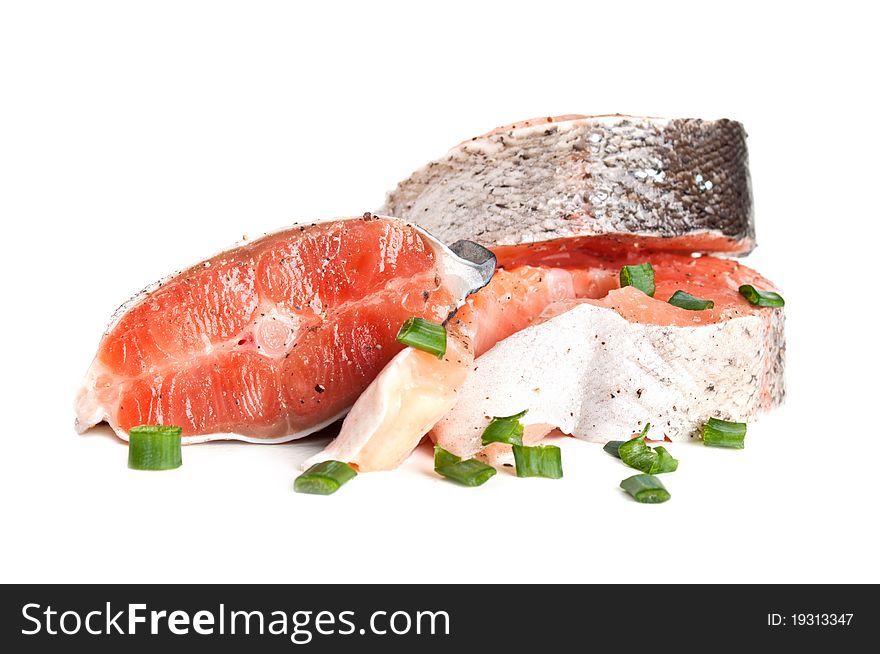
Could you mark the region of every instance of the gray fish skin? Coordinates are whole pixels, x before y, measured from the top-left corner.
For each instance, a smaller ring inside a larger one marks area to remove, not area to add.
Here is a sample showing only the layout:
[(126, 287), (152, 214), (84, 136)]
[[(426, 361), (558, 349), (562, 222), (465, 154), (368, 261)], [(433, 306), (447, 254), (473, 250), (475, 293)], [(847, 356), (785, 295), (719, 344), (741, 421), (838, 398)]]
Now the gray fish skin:
[(492, 417), (529, 410), (521, 422), (525, 425), (524, 443), (533, 445), (554, 428), (580, 439), (597, 442), (628, 438), (648, 422), (652, 423), (651, 438), (684, 441), (700, 437), (702, 425), (711, 417), (749, 423), (783, 402), (785, 395), (784, 362), (784, 314), (782, 308), (761, 309), (720, 322), (691, 327), (656, 325), (629, 321), (608, 308), (575, 303), (573, 308), (507, 337), (476, 360), (466, 381), (459, 390), (457, 404), (432, 430), (432, 439), (443, 448), (463, 458), (479, 454), (494, 466), (512, 462), (510, 447), (497, 444), (484, 449), (480, 436)]
[(741, 124), (732, 120), (668, 119), (615, 115), (611, 116), (542, 118), (503, 127), (465, 142), (414, 173), (388, 194), (381, 212), (415, 222), (447, 242), (468, 238), (486, 246), (513, 245), (580, 236), (629, 235), (659, 239), (650, 246), (681, 250), (746, 254), (756, 245), (745, 130)]

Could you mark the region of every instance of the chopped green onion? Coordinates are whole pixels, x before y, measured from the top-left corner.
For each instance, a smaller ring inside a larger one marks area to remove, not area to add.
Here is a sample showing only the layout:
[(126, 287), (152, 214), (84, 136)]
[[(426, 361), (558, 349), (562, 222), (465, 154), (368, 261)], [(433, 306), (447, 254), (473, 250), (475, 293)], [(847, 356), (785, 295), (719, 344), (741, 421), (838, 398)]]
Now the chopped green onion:
[(435, 444), (434, 451), (434, 464), (435, 470), (443, 466), (455, 464), (461, 462), (461, 458)]
[(617, 458), (621, 458), (619, 451), (620, 446), (624, 444), (627, 441), (609, 441), (604, 445), (603, 449), (608, 453)]
[(527, 409), (517, 414), (505, 417), (493, 417), (491, 421), (482, 434), (482, 445), (486, 446), (492, 443), (501, 443), (522, 445), (522, 440), (524, 428), (520, 420), (527, 413)]
[(358, 474), (348, 463), (332, 460), (316, 463), (295, 479), (294, 488), (295, 492), (322, 495), (329, 495), (334, 493), (343, 485)]
[(710, 418), (703, 426), (703, 443), (708, 446), (721, 447), (737, 449), (743, 449), (747, 426), (745, 423), (741, 423), (722, 420), (714, 418)]
[(658, 454), (650, 447), (646, 443), (644, 434), (643, 435), (625, 442), (620, 446), (619, 451), (620, 458), (626, 465), (649, 474), (657, 462)]
[(405, 345), (433, 354), (439, 359), (443, 358), (446, 351), (447, 339), (447, 333), (445, 327), (421, 318), (411, 317), (404, 322), (397, 335), (397, 340)]
[[(626, 441), (622, 441), (618, 447), (616, 456), (622, 459), (624, 463), (641, 470), (645, 472), (649, 472), (655, 458), (650, 447), (646, 443), (645, 438), (651, 426), (650, 422), (646, 424), (638, 437)], [(640, 465), (635, 465), (637, 461)]]
[(483, 484), (496, 474), (496, 469), (475, 459), (469, 459), (455, 463), (434, 467), (437, 473), (451, 480), (463, 485), (471, 487), (476, 487)]
[(768, 307), (782, 307), (785, 303), (783, 298), (777, 293), (770, 291), (760, 291), (756, 289), (751, 285), (743, 285), (738, 288), (740, 293), (753, 305)]
[(181, 438), (182, 428), (175, 426), (143, 425), (132, 428), (129, 433), (128, 468), (140, 470), (166, 470), (178, 468), (182, 465), (181, 446)]
[(701, 299), (680, 290), (678, 290), (669, 298), (668, 303), (677, 307), (688, 310), (700, 311), (714, 308), (714, 301)]
[(516, 473), (518, 477), (541, 477), (555, 479), (562, 478), (563, 474), (561, 460), (561, 451), (559, 447), (550, 445), (529, 447), (521, 445), (513, 445), (513, 450), (516, 466)]
[(633, 286), (652, 297), (655, 292), (654, 269), (650, 263), (643, 263), (645, 264), (623, 266), (620, 271), (620, 287)]
[(437, 473), (447, 478), (469, 487), (475, 487), (483, 484), (496, 474), (496, 470), (492, 467), (474, 459), (463, 460), (459, 457), (435, 444), (434, 468)]
[(660, 446), (653, 448), (647, 445), (646, 438), (647, 433), (650, 428), (650, 423), (647, 423), (639, 436), (628, 441), (621, 442), (618, 448), (618, 455), (625, 464), (640, 471), (651, 474), (657, 474), (676, 471), (679, 462), (672, 457), (664, 447)]
[(664, 502), (670, 499), (670, 494), (665, 488), (660, 480), (651, 475), (643, 474), (638, 474), (621, 481), (620, 486), (638, 502), (651, 504)]
[(661, 474), (676, 471), (679, 463), (663, 446), (657, 446), (654, 451), (658, 454), (657, 459), (649, 472), (651, 474)]

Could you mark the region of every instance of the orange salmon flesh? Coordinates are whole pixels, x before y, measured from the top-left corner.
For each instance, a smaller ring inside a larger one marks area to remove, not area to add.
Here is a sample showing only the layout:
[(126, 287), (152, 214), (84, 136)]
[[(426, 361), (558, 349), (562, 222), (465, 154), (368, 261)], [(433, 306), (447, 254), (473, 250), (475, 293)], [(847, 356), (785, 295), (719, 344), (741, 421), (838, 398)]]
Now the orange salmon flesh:
[(216, 256), (186, 270), (137, 299), (110, 328), (101, 341), (90, 374), (90, 399), (105, 408), (107, 420), (119, 433), (141, 424), (172, 424), (181, 426), (185, 437), (219, 433), (236, 433), (258, 439), (283, 437), (335, 419), (344, 411), (402, 346), (394, 339), (402, 322), (411, 315), (442, 322), (458, 301), (442, 283), (435, 254), (419, 231), (397, 220), (369, 218), (325, 223), (286, 230)]

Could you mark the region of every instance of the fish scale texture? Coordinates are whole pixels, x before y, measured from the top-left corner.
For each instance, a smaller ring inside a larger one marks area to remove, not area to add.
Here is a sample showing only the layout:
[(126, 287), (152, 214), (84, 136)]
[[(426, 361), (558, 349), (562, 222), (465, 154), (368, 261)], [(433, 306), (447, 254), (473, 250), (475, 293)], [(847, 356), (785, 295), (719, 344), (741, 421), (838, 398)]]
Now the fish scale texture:
[(487, 246), (510, 245), (581, 236), (612, 235), (641, 235), (654, 239), (654, 246), (685, 251), (746, 253), (754, 247), (754, 226), (745, 132), (741, 124), (730, 120), (662, 119), (623, 116), (581, 117), (542, 118), (504, 127), (465, 142), (418, 171), (387, 195), (382, 212), (415, 221), (446, 241), (468, 238)]
[[(653, 426), (652, 437), (683, 441), (698, 435), (701, 425), (711, 416), (748, 423), (781, 401), (781, 361), (771, 322), (782, 315), (779, 308), (696, 327), (641, 324), (624, 319), (619, 313), (583, 302), (567, 311), (504, 340), (478, 359), (459, 394), (459, 402), (436, 426), (431, 436), (445, 448), (460, 456), (472, 456), (481, 450), (479, 435), (488, 423), (488, 416), (505, 415), (528, 409), (526, 424), (546, 425), (581, 439), (602, 442), (627, 438), (649, 421)], [(549, 359), (555, 362), (551, 370), (545, 364)]]

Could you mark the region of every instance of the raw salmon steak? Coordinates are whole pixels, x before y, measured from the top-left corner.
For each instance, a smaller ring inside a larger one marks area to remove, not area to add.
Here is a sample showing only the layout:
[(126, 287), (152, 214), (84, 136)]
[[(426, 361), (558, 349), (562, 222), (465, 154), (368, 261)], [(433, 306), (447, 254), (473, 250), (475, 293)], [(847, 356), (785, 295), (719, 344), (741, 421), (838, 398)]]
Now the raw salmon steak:
[(77, 429), (82, 432), (104, 420), (125, 440), (130, 427), (143, 424), (180, 425), (185, 443), (227, 438), (260, 442), (278, 442), (304, 436), (340, 418), (381, 369), (403, 347), (394, 339), (401, 324), (412, 315), (440, 322), (460, 305), (468, 293), (487, 283), (495, 267), (491, 254), (472, 243), (455, 245), (483, 258), (476, 263), (460, 257), (418, 228), (399, 220), (365, 214), (363, 218), (339, 220), (289, 228), (227, 251), (175, 275), (142, 292), (118, 311), (101, 341), (76, 402)]
[[(762, 276), (734, 260), (706, 256), (695, 257), (665, 252), (589, 253), (582, 250), (564, 253), (552, 253), (552, 261), (570, 274), (576, 298), (549, 305), (532, 324), (502, 340), (478, 357), (460, 388), (455, 406), (437, 423), (431, 434), (438, 444), (462, 457), (480, 453), (495, 464), (511, 454), (509, 446), (492, 445), (485, 452), (479, 437), (492, 418), (526, 411), (524, 442), (535, 443), (553, 429), (590, 441), (626, 440), (650, 421), (653, 439), (685, 440), (698, 436), (701, 425), (711, 417), (747, 423), (781, 403), (784, 397), (784, 309), (753, 306), (738, 292), (745, 283), (766, 291), (776, 287)], [(654, 266), (656, 290), (652, 297), (632, 286), (619, 287), (619, 268), (648, 261)], [(715, 303), (711, 309), (691, 310), (671, 305), (668, 300), (678, 290)]]
[(680, 251), (747, 253), (754, 247), (755, 239), (746, 134), (741, 124), (730, 120), (668, 119), (626, 116), (591, 116), (572, 115), (522, 121), (465, 141), (411, 175), (388, 194), (382, 212), (412, 220), (448, 242), (465, 238), (490, 246), (601, 236), (612, 242), (621, 239), (631, 245), (650, 242), (649, 247)]

